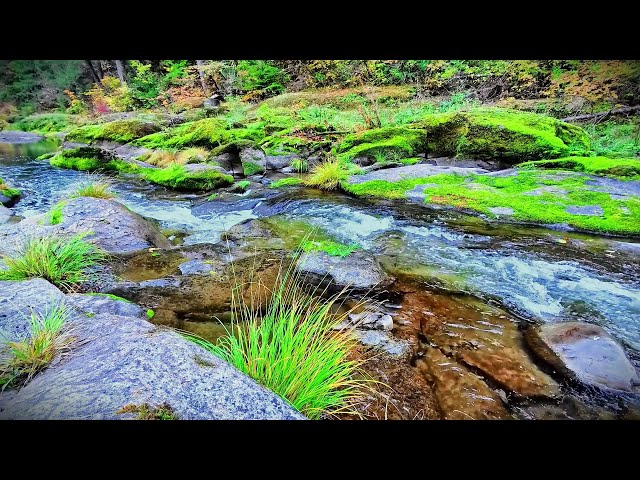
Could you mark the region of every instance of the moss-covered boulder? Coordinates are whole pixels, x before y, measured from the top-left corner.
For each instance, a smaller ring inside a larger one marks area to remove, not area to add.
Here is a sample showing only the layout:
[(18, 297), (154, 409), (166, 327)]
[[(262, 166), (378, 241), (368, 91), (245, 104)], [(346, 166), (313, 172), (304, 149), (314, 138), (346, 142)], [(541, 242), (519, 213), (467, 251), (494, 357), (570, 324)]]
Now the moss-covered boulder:
[(562, 122), (554, 118), (527, 112), (492, 108), (480, 108), (460, 112), (427, 115), (414, 125), (426, 130), (426, 150), (430, 153), (458, 158), (469, 158), (485, 160), (504, 160), (510, 163), (547, 158), (555, 158), (572, 155), (586, 155), (590, 150), (590, 141), (586, 132), (580, 127)]
[(51, 158), (49, 161), (51, 165), (56, 167), (84, 171), (106, 170), (115, 171), (130, 171), (135, 168), (132, 164), (119, 159), (112, 152), (99, 148), (87, 146), (62, 151)]
[(357, 157), (374, 157), (381, 155), (387, 160), (407, 158), (424, 151), (426, 146), (426, 130), (418, 128), (398, 127), (385, 127), (374, 129), (355, 134), (347, 135), (337, 149), (340, 159), (351, 160)]
[(11, 207), (16, 204), (22, 195), (22, 193), (18, 188), (13, 188), (0, 177), (0, 205), (7, 207)]
[(221, 167), (209, 165), (188, 165), (184, 166), (175, 164), (163, 169), (140, 169), (138, 172), (143, 178), (154, 183), (178, 190), (195, 191), (201, 191), (210, 190), (233, 184), (233, 177), (223, 172)]
[(160, 123), (137, 119), (124, 119), (101, 124), (87, 125), (76, 128), (68, 133), (65, 139), (69, 141), (86, 142), (90, 143), (94, 141), (101, 140), (111, 141), (121, 143), (127, 143), (133, 140), (140, 138), (159, 132), (162, 128)]
[(527, 170), (539, 168), (545, 169), (564, 170), (568, 170), (615, 177), (622, 177), (640, 180), (640, 159), (636, 158), (616, 158), (614, 159), (606, 157), (582, 157), (576, 156), (549, 160), (543, 160), (527, 162), (518, 165), (518, 169)]
[(267, 155), (271, 156), (275, 156), (291, 154), (295, 154), (303, 156), (307, 156), (320, 150), (325, 150), (329, 148), (331, 144), (331, 140), (314, 140), (301, 135), (296, 135), (289, 133), (283, 134), (279, 134), (271, 135), (264, 138), (259, 142), (260, 147), (264, 150)]

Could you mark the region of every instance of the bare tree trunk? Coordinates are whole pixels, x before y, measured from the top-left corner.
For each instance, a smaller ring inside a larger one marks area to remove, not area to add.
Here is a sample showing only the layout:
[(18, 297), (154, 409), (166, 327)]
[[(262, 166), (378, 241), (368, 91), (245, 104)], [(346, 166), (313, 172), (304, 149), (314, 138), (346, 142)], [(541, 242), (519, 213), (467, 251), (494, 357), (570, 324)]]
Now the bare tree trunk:
[(593, 114), (586, 114), (563, 118), (560, 120), (567, 122), (581, 121), (594, 119), (599, 121), (611, 115), (624, 114), (640, 111), (640, 104), (635, 106), (631, 106), (623, 107)]
[(116, 67), (119, 80), (122, 85), (126, 84), (126, 80), (124, 70), (124, 64), (122, 60), (115, 60)]
[(205, 65), (204, 64), (203, 60), (196, 60), (197, 68), (202, 88), (206, 96), (210, 95), (209, 94), (209, 90), (207, 87), (204, 74), (201, 68)]
[(97, 72), (100, 79), (104, 78), (105, 75), (104, 72), (102, 65), (102, 61), (101, 60), (97, 60)]
[(85, 60), (85, 61), (89, 68), (93, 78), (96, 84), (100, 86), (102, 89), (102, 85), (100, 79), (100, 78), (97, 73), (91, 60)]

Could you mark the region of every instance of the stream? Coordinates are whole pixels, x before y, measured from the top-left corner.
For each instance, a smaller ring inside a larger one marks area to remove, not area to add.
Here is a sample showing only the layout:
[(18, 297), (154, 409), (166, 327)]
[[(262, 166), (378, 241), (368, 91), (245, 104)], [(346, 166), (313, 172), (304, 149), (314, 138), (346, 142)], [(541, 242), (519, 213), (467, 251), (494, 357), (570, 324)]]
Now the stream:
[[(281, 234), (288, 247), (294, 247), (312, 227), (317, 235), (348, 243), (355, 243), (375, 256), (388, 272), (414, 286), (409, 288), (401, 282), (403, 292), (411, 291), (406, 309), (451, 316), (446, 319), (452, 331), (479, 330), (483, 341), (490, 342), (486, 336), (508, 331), (516, 339), (518, 323), (579, 320), (601, 325), (620, 342), (637, 368), (640, 363), (640, 241), (553, 230), (539, 227), (488, 223), (476, 217), (386, 201), (364, 201), (341, 195), (299, 189), (292, 192), (266, 190), (238, 196), (237, 202), (202, 202), (207, 196), (178, 193), (125, 176), (114, 177), (114, 189), (119, 200), (132, 210), (156, 221), (175, 244), (217, 243), (225, 230), (247, 219), (262, 218)], [(27, 217), (45, 212), (75, 184), (88, 178), (87, 173), (51, 167), (48, 162), (34, 160), (38, 155), (58, 148), (56, 139), (27, 144), (0, 144), (0, 177), (22, 190), (25, 196), (12, 208), (17, 215)], [(597, 404), (609, 412), (611, 401), (594, 399), (592, 394), (564, 385), (564, 393), (580, 399), (578, 403)], [(517, 418), (547, 418), (549, 414), (539, 414), (546, 401), (534, 401), (527, 406), (515, 408)], [(582, 410), (568, 407), (557, 418), (583, 418)], [(475, 325), (459, 326), (463, 316), (472, 317), (478, 312)], [(425, 330), (424, 324), (418, 323), (405, 331)]]

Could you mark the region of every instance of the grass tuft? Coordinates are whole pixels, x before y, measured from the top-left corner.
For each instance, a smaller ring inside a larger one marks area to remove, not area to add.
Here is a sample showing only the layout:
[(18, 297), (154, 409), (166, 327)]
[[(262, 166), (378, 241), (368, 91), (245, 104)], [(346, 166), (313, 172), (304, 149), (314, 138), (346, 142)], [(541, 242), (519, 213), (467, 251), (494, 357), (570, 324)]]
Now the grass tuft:
[(37, 373), (48, 366), (57, 354), (66, 351), (73, 340), (68, 331), (64, 330), (65, 322), (69, 314), (69, 309), (65, 304), (60, 304), (48, 309), (44, 314), (37, 314), (32, 311), (31, 316), (30, 336), (20, 341), (10, 341), (5, 344), (8, 353), (0, 366), (0, 387), (3, 388), (20, 386), (31, 380)]
[(305, 185), (318, 188), (322, 190), (337, 190), (341, 188), (341, 183), (347, 180), (350, 174), (349, 170), (342, 163), (335, 159), (333, 159), (315, 166), (308, 177), (304, 181)]
[(30, 278), (43, 278), (60, 288), (67, 291), (72, 291), (85, 282), (92, 278), (90, 271), (106, 258), (106, 254), (95, 245), (83, 239), (90, 233), (81, 233), (69, 239), (49, 236), (31, 238), (24, 244), (20, 253), (16, 257), (4, 259), (8, 269), (0, 271), (0, 280), (22, 280)]
[(347, 245), (331, 241), (316, 241), (306, 240), (302, 242), (301, 247), (305, 252), (312, 251), (323, 251), (332, 256), (346, 257), (361, 247), (354, 243)]
[(299, 185), (303, 183), (302, 179), (298, 177), (290, 177), (286, 178), (283, 178), (279, 180), (277, 180), (273, 182), (269, 185), (269, 188), (273, 188), (275, 189), (280, 188), (286, 186), (290, 186)]
[(97, 177), (86, 182), (85, 182), (78, 186), (78, 188), (71, 193), (70, 198), (85, 197), (89, 197), (107, 199), (115, 198), (116, 194), (110, 189), (113, 187), (113, 183), (108, 177)]

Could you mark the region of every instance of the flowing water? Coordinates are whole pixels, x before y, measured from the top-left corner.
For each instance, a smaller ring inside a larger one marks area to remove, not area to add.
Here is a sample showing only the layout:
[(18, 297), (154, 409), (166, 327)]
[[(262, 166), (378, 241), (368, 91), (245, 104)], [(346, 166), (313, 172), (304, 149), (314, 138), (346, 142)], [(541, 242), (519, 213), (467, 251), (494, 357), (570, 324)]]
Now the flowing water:
[[(387, 202), (365, 202), (337, 195), (300, 191), (271, 198), (258, 198), (251, 201), (240, 195), (236, 206), (214, 202), (194, 208), (205, 197), (177, 193), (127, 177), (115, 177), (114, 189), (122, 202), (134, 211), (157, 221), (162, 228), (180, 237), (186, 244), (219, 242), (221, 232), (247, 219), (263, 217), (285, 240), (289, 247), (295, 246), (310, 229), (316, 229), (314, 234), (347, 243), (355, 243), (375, 255), (390, 273), (419, 279), (427, 288), (434, 287), (446, 298), (459, 298), (462, 293), (486, 306), (498, 306), (515, 319), (550, 322), (577, 319), (599, 324), (621, 341), (635, 362), (639, 358), (640, 346), (640, 243), (636, 240), (611, 238), (514, 225), (487, 224), (477, 218), (431, 210), (415, 205), (398, 205)], [(88, 177), (86, 173), (53, 168), (47, 162), (34, 160), (37, 155), (56, 148), (55, 140), (23, 145), (0, 144), (0, 177), (24, 191), (24, 197), (14, 208), (15, 213), (25, 217), (46, 211), (74, 185)], [(478, 313), (478, 324), (463, 328), (486, 329), (485, 336), (505, 328), (499, 314), (484, 318)], [(449, 320), (450, 328), (460, 330), (457, 311)], [(516, 330), (507, 328), (513, 337)]]

